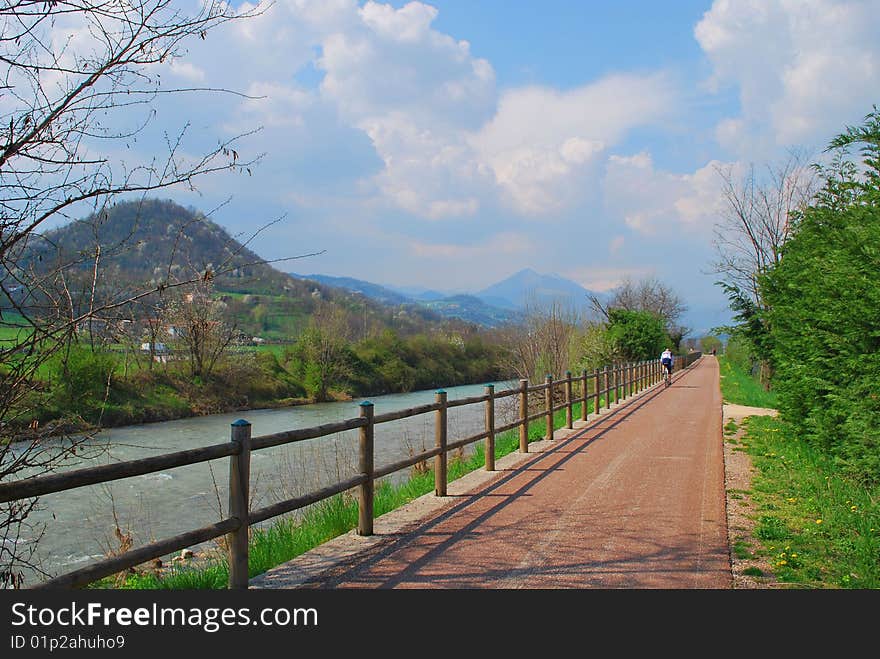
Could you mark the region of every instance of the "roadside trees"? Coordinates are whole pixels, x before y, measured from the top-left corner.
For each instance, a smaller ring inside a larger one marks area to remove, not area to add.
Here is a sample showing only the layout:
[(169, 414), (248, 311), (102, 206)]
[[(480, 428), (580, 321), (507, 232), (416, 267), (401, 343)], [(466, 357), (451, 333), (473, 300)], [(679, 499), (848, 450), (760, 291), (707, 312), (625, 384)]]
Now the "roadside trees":
[[(875, 106), (862, 125), (849, 128), (829, 144), (834, 160), (829, 168), (818, 168), (825, 181), (814, 202), (799, 215), (783, 251), (785, 256), (759, 280), (761, 296), (766, 302), (770, 344), (775, 371), (774, 384), (782, 417), (793, 425), (800, 436), (833, 458), (849, 474), (872, 484), (880, 481), (880, 286), (880, 136), (880, 113)], [(859, 165), (849, 150), (860, 148)]]
[[(590, 295), (589, 301), (595, 313), (607, 323), (612, 323), (612, 312), (616, 310), (631, 312), (642, 312), (660, 319), (665, 332), (676, 348), (689, 330), (680, 323), (682, 316), (688, 308), (685, 302), (669, 287), (654, 277), (647, 277), (635, 282), (628, 278), (610, 293), (605, 303), (596, 295)], [(620, 316), (617, 321), (622, 321), (625, 316)]]
[(759, 284), (760, 277), (781, 262), (784, 247), (790, 236), (798, 213), (809, 203), (816, 191), (816, 176), (804, 153), (794, 151), (782, 162), (767, 165), (762, 172), (751, 166), (741, 173), (730, 167), (717, 170), (722, 182), (724, 211), (715, 224), (716, 259), (712, 270), (721, 277), (719, 284), (728, 296), (737, 326), (729, 329), (742, 335), (750, 344), (760, 367), (760, 378), (765, 387), (769, 387), (772, 374), (771, 347), (768, 342), (768, 308)]

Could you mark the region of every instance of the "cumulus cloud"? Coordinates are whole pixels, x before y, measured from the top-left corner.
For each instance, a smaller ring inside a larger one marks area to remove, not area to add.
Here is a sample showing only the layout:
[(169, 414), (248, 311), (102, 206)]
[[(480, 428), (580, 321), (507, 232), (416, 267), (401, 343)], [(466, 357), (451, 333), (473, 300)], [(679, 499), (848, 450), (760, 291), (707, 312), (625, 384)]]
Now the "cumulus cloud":
[(527, 215), (551, 213), (574, 202), (583, 188), (583, 181), (608, 147), (616, 143), (632, 128), (659, 120), (674, 107), (675, 92), (666, 77), (658, 74), (650, 76), (616, 75), (564, 92), (543, 87), (528, 87), (509, 91), (502, 97), (496, 116), (471, 139), (479, 155), (491, 168), (510, 205)]
[(179, 72), (208, 71), (208, 77), (222, 77), (230, 87), (260, 98), (241, 101), (224, 123), (229, 133), (243, 132), (253, 125), (262, 125), (270, 160), (283, 161), (287, 156), (277, 147), (282, 144), (292, 152), (311, 147), (307, 133), (326, 135), (325, 150), (347, 150), (342, 129), (338, 140), (332, 140), (333, 124), (362, 132), (382, 165), (381, 172), (364, 172), (387, 205), (425, 219), (472, 216), (489, 207), (531, 217), (552, 217), (581, 201), (589, 180), (597, 177), (609, 148), (620, 142), (633, 128), (661, 120), (676, 104), (676, 90), (664, 75), (610, 75), (568, 91), (536, 86), (510, 89), (499, 95), (492, 64), (472, 54), (470, 44), (434, 28), (438, 10), (425, 2), (410, 2), (399, 7), (371, 0), (360, 5), (353, 0), (290, 0), (270, 5), (262, 16), (230, 25), (221, 39), (211, 39)]
[(880, 86), (880, 16), (876, 0), (855, 0), (845, 3), (831, 0), (750, 0), (740, 2), (717, 0), (694, 28), (695, 37), (713, 65), (713, 73), (710, 83), (716, 89), (726, 85), (736, 85), (743, 115), (726, 119), (719, 123), (716, 133), (719, 143), (737, 153), (753, 152), (764, 142), (768, 147), (824, 143), (847, 123), (861, 120), (876, 100), (876, 91)]
[(334, 31), (322, 40), (318, 65), (326, 74), (321, 85), (322, 95), (333, 100), (343, 114), (356, 123), (392, 112), (408, 114), (425, 125), (469, 127), (481, 124), (493, 112), (495, 99), (495, 72), (487, 61), (473, 56), (467, 41), (459, 41), (430, 28), (438, 10), (414, 1), (399, 9), (369, 1), (358, 12), (360, 23), (345, 31)]
[(287, 85), (271, 82), (255, 82), (248, 87), (247, 93), (250, 98), (242, 103), (242, 110), (247, 114), (256, 115), (263, 126), (267, 128), (299, 128), (304, 126), (304, 112), (308, 111), (315, 103), (315, 96), (308, 91), (291, 85)]
[(629, 228), (639, 233), (651, 236), (669, 231), (678, 232), (682, 230), (704, 232), (710, 230), (722, 206), (721, 179), (717, 171), (724, 164), (713, 160), (692, 174), (676, 174), (659, 170), (654, 167), (650, 154), (642, 152), (632, 156), (610, 156), (603, 184), (606, 206), (614, 214), (622, 219)]

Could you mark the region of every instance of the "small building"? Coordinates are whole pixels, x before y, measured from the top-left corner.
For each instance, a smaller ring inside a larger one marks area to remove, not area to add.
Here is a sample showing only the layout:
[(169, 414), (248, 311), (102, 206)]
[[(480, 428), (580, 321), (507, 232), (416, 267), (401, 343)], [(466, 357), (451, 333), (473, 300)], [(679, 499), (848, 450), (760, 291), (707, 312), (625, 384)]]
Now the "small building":
[(143, 342), (141, 345), (141, 351), (145, 353), (152, 353), (154, 362), (167, 363), (171, 350), (163, 343), (157, 342), (153, 344), (153, 349), (151, 350), (151, 342)]

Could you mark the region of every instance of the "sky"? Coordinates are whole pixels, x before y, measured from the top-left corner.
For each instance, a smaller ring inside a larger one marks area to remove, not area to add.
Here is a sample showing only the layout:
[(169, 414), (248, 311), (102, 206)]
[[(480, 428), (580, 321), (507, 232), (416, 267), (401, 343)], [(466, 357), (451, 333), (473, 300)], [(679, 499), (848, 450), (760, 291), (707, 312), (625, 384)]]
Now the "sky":
[(207, 93), (164, 98), (153, 124), (135, 148), (148, 151), (150, 138), (191, 123), (185, 147), (196, 153), (236, 134), (251, 133), (237, 144), (241, 159), (263, 155), (251, 174), (223, 174), (197, 181), (198, 193), (170, 189), (165, 196), (207, 213), (239, 239), (251, 239), (249, 247), (268, 260), (322, 252), (278, 266), (290, 271), (352, 277), (388, 285), (473, 293), (524, 268), (564, 276), (595, 292), (607, 292), (627, 279), (655, 278), (674, 290), (689, 307), (684, 324), (703, 329), (730, 319), (726, 298), (716, 282), (714, 230), (724, 206), (719, 171), (778, 163), (793, 148), (819, 153), (845, 126), (859, 124), (880, 96), (880, 0), (724, 0), (708, 1), (444, 0), (409, 2), (334, 0), (276, 0), (262, 15), (215, 29), (162, 69), (162, 86), (224, 88), (246, 95)]

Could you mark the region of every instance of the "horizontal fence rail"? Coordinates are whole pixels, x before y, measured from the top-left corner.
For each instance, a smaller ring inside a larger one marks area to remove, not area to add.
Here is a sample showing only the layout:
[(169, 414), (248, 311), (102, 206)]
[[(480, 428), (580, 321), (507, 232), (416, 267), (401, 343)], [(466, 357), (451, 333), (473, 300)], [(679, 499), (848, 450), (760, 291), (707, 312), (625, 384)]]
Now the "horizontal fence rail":
[[(230, 589), (248, 588), (248, 535), (250, 526), (295, 511), (350, 490), (358, 490), (358, 535), (373, 535), (373, 501), (376, 480), (433, 458), (436, 496), (446, 496), (447, 453), (480, 441), (485, 441), (485, 470), (495, 471), (495, 438), (501, 433), (519, 429), (519, 452), (528, 454), (528, 431), (530, 422), (546, 419), (545, 439), (554, 439), (554, 413), (565, 409), (565, 428), (572, 429), (574, 406), (581, 404), (581, 421), (587, 421), (590, 407), (595, 414), (661, 381), (661, 367), (658, 359), (635, 363), (617, 363), (577, 375), (567, 372), (556, 382), (549, 373), (542, 384), (531, 384), (523, 378), (518, 387), (496, 392), (493, 385), (486, 385), (485, 394), (448, 401), (445, 390), (436, 391), (436, 402), (376, 415), (371, 402), (360, 403), (361, 416), (338, 422), (251, 438), (251, 423), (241, 419), (231, 425), (231, 442), (141, 459), (28, 478), (0, 484), (0, 504), (204, 462), (229, 456), (229, 516), (211, 525), (151, 543), (37, 584), (32, 588), (77, 588), (196, 544), (227, 536)], [(355, 429), (359, 431), (359, 474), (312, 492), (254, 510), (250, 510), (250, 456), (253, 451), (304, 441)], [(375, 427), (380, 424), (428, 413), (434, 413), (435, 446), (405, 459), (378, 467), (374, 464)], [(448, 409), (481, 403), (485, 405), (485, 429), (478, 433), (450, 441), (448, 437)], [(498, 399), (517, 396), (519, 416), (515, 421), (497, 427), (495, 423), (495, 406)], [(686, 369), (703, 354), (696, 352), (675, 358), (674, 370)], [(534, 405), (539, 392), (544, 401), (539, 405)]]

